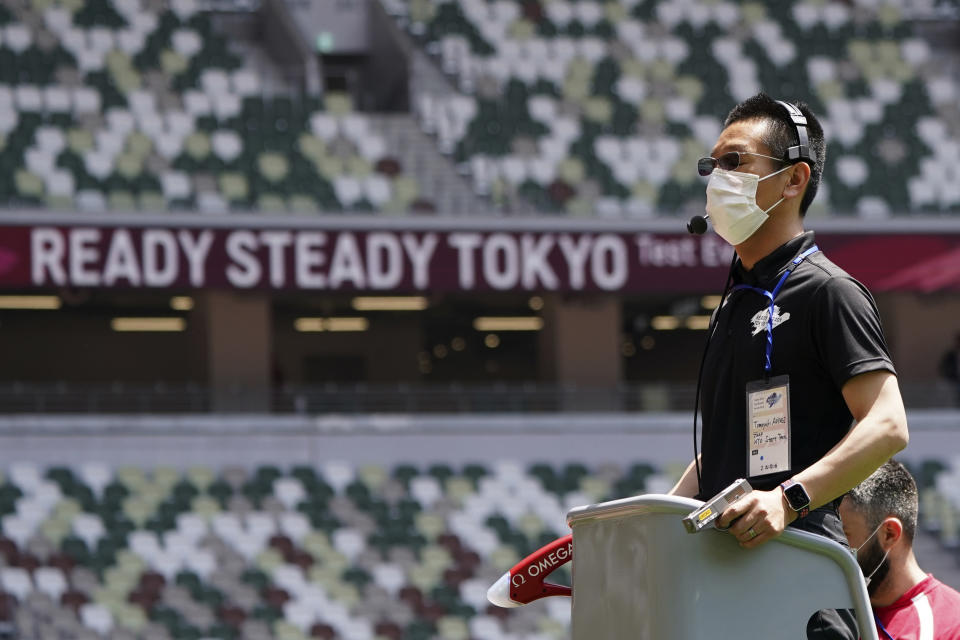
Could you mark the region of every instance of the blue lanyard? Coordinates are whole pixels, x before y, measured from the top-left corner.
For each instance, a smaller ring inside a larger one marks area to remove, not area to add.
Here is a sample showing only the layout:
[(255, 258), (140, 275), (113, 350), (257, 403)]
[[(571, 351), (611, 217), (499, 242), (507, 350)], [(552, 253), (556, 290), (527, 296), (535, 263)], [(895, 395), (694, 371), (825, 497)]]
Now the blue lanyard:
[(769, 298), (769, 308), (766, 331), (767, 335), (764, 370), (768, 376), (772, 368), (771, 360), (773, 339), (774, 303), (776, 297), (780, 291), (787, 278), (797, 266), (809, 256), (819, 250), (818, 245), (814, 245), (795, 258), (792, 262), (792, 267), (786, 270), (772, 291), (771, 291), (745, 284), (739, 284), (734, 286), (731, 290), (750, 290)]
[(885, 627), (876, 615), (873, 616), (878, 627), (889, 640), (895, 640), (893, 636), (889, 633)]

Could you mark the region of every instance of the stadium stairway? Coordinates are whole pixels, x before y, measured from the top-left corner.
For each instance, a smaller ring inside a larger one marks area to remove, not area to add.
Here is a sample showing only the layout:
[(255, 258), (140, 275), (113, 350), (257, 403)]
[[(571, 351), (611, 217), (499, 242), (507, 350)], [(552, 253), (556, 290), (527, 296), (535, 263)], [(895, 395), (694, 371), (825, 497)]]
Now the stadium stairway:
[(371, 129), (383, 137), (391, 154), (415, 179), (421, 191), (421, 197), (431, 201), (437, 210), (445, 215), (464, 216), (487, 212), (490, 208), (489, 202), (476, 195), (467, 180), (457, 172), (454, 164), (439, 152), (433, 140), (425, 134), (412, 116), (408, 114), (380, 114), (370, 115)]

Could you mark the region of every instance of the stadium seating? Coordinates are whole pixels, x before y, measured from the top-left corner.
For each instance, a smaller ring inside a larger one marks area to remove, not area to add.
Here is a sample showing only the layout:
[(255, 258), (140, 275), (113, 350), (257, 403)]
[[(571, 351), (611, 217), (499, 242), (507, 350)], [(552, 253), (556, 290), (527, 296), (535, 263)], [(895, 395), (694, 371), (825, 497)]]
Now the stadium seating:
[(418, 184), (405, 172), (367, 116), (355, 113), (347, 96), (331, 92), (322, 100), (263, 95), (261, 77), (228, 48), (225, 36), (214, 31), (208, 14), (198, 11), (195, 0), (175, 0), (168, 5), (137, 0), (52, 1), (0, 5), (0, 167), (0, 201), (8, 205), (84, 211), (188, 209), (208, 213), (243, 210), (304, 212), (350, 210), (403, 211), (431, 206), (419, 198)]
[(822, 193), (815, 211), (876, 217), (907, 213), (960, 211), (960, 190), (956, 172), (960, 138), (956, 116), (957, 82), (945, 62), (932, 55), (928, 42), (913, 35), (904, 13), (930, 3), (878, 0), (741, 3), (688, 0), (621, 0), (617, 2), (514, 0), (389, 1), (384, 4), (458, 85), (460, 95), (423, 94), (416, 99), (423, 130), (435, 133), (440, 148), (471, 171), (477, 191), (505, 204), (524, 198), (542, 208), (583, 214), (647, 216), (666, 212), (703, 209), (703, 183), (694, 176), (694, 160), (709, 151), (730, 105), (762, 89), (775, 96), (803, 97), (822, 118), (831, 144)]
[(374, 639), (561, 638), (568, 634), (569, 600), (550, 602), (505, 616), (486, 602), (486, 589), (510, 566), (537, 547), (568, 532), (563, 517), (571, 506), (666, 488), (670, 481), (643, 463), (630, 468), (536, 465), (527, 468), (508, 462), (463, 467), (398, 465), (389, 469), (326, 461), (317, 467), (190, 469), (83, 466), (44, 468), (24, 463), (3, 470), (0, 486), (0, 624), (14, 624), (21, 637), (66, 638), (327, 638)]
[[(389, 468), (325, 461), (315, 467), (139, 468), (84, 464), (74, 468), (16, 464), (0, 471), (0, 635), (5, 628), (17, 637), (114, 639), (235, 638), (297, 640), (310, 637), (370, 640), (565, 638), (571, 609), (566, 599), (550, 599), (509, 613), (488, 605), (485, 591), (503, 572), (534, 549), (568, 532), (563, 515), (573, 506), (644, 493), (666, 492), (682, 468), (656, 469), (648, 464), (583, 466), (501, 461), (463, 466), (397, 464)], [(959, 502), (957, 475), (960, 465), (929, 460), (913, 470), (921, 489), (922, 526), (935, 534), (947, 550), (957, 551)], [(553, 579), (569, 583), (569, 572), (563, 568)]]
[[(421, 127), (471, 180), (474, 192), (504, 210), (541, 210), (583, 215), (644, 217), (703, 209), (703, 184), (691, 167), (710, 148), (728, 106), (762, 88), (781, 97), (803, 96), (822, 117), (832, 143), (822, 193), (813, 212), (873, 216), (960, 211), (960, 132), (955, 107), (960, 89), (946, 57), (933, 56), (926, 41), (913, 35), (904, 5), (892, 0), (806, 0), (791, 5), (699, 0), (551, 0), (380, 0), (460, 90), (419, 93), (413, 100)], [(188, 210), (201, 212), (434, 211), (438, 206), (424, 187), (436, 181), (428, 166), (404, 166), (379, 117), (355, 112), (345, 94), (303, 99), (265, 93), (263, 79), (234, 52), (196, 0), (157, 3), (144, 0), (37, 0), (0, 6), (0, 202), (9, 207), (35, 206), (55, 210)]]

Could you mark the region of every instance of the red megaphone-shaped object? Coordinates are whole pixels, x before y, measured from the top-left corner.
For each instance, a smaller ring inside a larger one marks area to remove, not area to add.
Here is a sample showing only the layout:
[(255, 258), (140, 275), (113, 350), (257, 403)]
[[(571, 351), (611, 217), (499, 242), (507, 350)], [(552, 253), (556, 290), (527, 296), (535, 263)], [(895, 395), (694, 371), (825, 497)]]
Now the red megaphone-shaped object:
[(557, 568), (572, 560), (572, 535), (566, 535), (542, 547), (515, 565), (491, 586), (487, 593), (488, 600), (497, 606), (509, 608), (524, 605), (544, 597), (555, 596), (572, 596), (572, 589), (566, 586), (545, 582), (546, 577)]

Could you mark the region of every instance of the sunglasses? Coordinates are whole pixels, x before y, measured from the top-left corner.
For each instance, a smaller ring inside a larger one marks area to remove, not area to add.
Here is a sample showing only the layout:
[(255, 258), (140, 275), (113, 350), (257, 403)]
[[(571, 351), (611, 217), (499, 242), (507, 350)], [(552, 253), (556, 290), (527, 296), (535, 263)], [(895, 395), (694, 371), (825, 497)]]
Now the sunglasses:
[(698, 172), (700, 176), (709, 176), (716, 167), (726, 171), (734, 171), (741, 165), (741, 155), (749, 155), (762, 157), (771, 159), (781, 163), (785, 162), (784, 160), (767, 155), (749, 152), (744, 152), (733, 151), (722, 154), (719, 158), (707, 157), (700, 158), (697, 163)]

